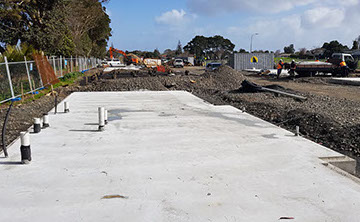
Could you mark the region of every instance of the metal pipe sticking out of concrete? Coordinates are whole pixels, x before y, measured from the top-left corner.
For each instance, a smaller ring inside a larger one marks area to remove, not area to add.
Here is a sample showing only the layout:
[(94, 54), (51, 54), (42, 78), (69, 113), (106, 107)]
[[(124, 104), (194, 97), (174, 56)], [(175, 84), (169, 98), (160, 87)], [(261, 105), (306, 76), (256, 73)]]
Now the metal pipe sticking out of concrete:
[(108, 123), (108, 111), (109, 110), (105, 109), (104, 116), (105, 125), (109, 124)]
[(300, 136), (300, 130), (299, 126), (296, 126), (296, 131), (295, 136)]
[(69, 102), (64, 102), (64, 112), (66, 113), (70, 112), (69, 106)]
[(50, 127), (49, 121), (49, 117), (47, 113), (46, 112), (43, 116), (43, 128), (47, 128)]
[(20, 149), (21, 153), (21, 163), (24, 164), (29, 164), (32, 159), (31, 157), (30, 140), (30, 136), (28, 132), (21, 132), (20, 135), (21, 145)]
[(99, 107), (98, 109), (99, 125), (99, 131), (104, 131), (105, 123), (105, 108), (103, 107)]
[(34, 118), (34, 124), (33, 129), (34, 127), (34, 133), (40, 133), (41, 129), (41, 119), (39, 118)]

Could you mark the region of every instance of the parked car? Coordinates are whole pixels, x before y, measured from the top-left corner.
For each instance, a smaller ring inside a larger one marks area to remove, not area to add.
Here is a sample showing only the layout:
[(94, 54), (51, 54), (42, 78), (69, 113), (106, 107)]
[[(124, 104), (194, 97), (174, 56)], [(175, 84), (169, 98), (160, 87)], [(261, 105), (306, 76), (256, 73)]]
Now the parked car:
[(184, 63), (182, 59), (175, 59), (174, 64), (173, 64), (175, 68), (180, 67), (178, 68), (183, 68), (184, 67)]
[(213, 71), (219, 68), (222, 64), (220, 63), (209, 63), (208, 65), (207, 63), (206, 70), (209, 71)]

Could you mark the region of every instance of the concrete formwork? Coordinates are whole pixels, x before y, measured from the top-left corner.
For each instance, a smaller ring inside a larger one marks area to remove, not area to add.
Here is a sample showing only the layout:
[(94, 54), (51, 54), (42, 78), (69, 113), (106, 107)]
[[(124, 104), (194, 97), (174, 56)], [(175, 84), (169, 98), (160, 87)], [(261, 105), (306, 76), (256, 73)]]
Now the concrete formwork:
[[(187, 92), (128, 92), (74, 93), (66, 99), (70, 104), (70, 113), (50, 114), (50, 128), (31, 135), (32, 161), (30, 165), (18, 165), (20, 141), (16, 141), (9, 149), (11, 159), (0, 159), (0, 221), (198, 221), (276, 221), (281, 217), (294, 217), (296, 221), (357, 221), (360, 207), (360, 185), (354, 178), (327, 162), (337, 162), (336, 166), (341, 166), (342, 155), (291, 133), (229, 106), (213, 106), (188, 93)], [(103, 132), (98, 132), (98, 106), (104, 106), (109, 112), (109, 123)], [(343, 168), (349, 168), (353, 162), (346, 157), (347, 165)]]

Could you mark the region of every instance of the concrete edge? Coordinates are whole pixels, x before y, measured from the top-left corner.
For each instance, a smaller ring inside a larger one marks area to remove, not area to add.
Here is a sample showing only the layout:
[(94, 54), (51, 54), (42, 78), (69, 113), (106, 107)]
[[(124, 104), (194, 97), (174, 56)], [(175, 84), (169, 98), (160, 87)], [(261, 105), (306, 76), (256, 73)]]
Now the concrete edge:
[(332, 79), (330, 79), (329, 82), (334, 84), (347, 85), (356, 86), (360, 86), (360, 80), (359, 82), (348, 80)]
[(360, 184), (360, 178), (359, 178), (355, 176), (357, 164), (356, 160), (344, 155), (340, 155), (342, 156), (324, 157), (320, 157), (318, 158), (322, 161), (322, 165), (323, 165), (336, 172), (343, 176), (344, 176), (352, 180), (358, 184)]

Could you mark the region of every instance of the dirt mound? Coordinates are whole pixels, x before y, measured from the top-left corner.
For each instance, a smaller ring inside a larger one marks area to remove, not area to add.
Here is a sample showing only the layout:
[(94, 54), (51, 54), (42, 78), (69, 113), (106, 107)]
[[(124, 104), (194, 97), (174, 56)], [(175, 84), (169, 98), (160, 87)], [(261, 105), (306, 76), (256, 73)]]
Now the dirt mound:
[(245, 79), (244, 75), (241, 72), (237, 71), (226, 65), (223, 65), (216, 70), (211, 72), (211, 71), (206, 72), (201, 76), (206, 80), (212, 82), (216, 89), (217, 88), (221, 88), (225, 90), (229, 90), (238, 89), (241, 85), (241, 84)]
[(159, 82), (159, 78), (155, 77), (148, 77), (138, 78), (134, 77), (136, 78), (124, 78), (113, 80), (101, 80), (93, 82), (91, 85), (86, 86), (80, 90), (85, 91), (131, 91), (146, 90), (159, 91), (168, 90), (160, 80)]

